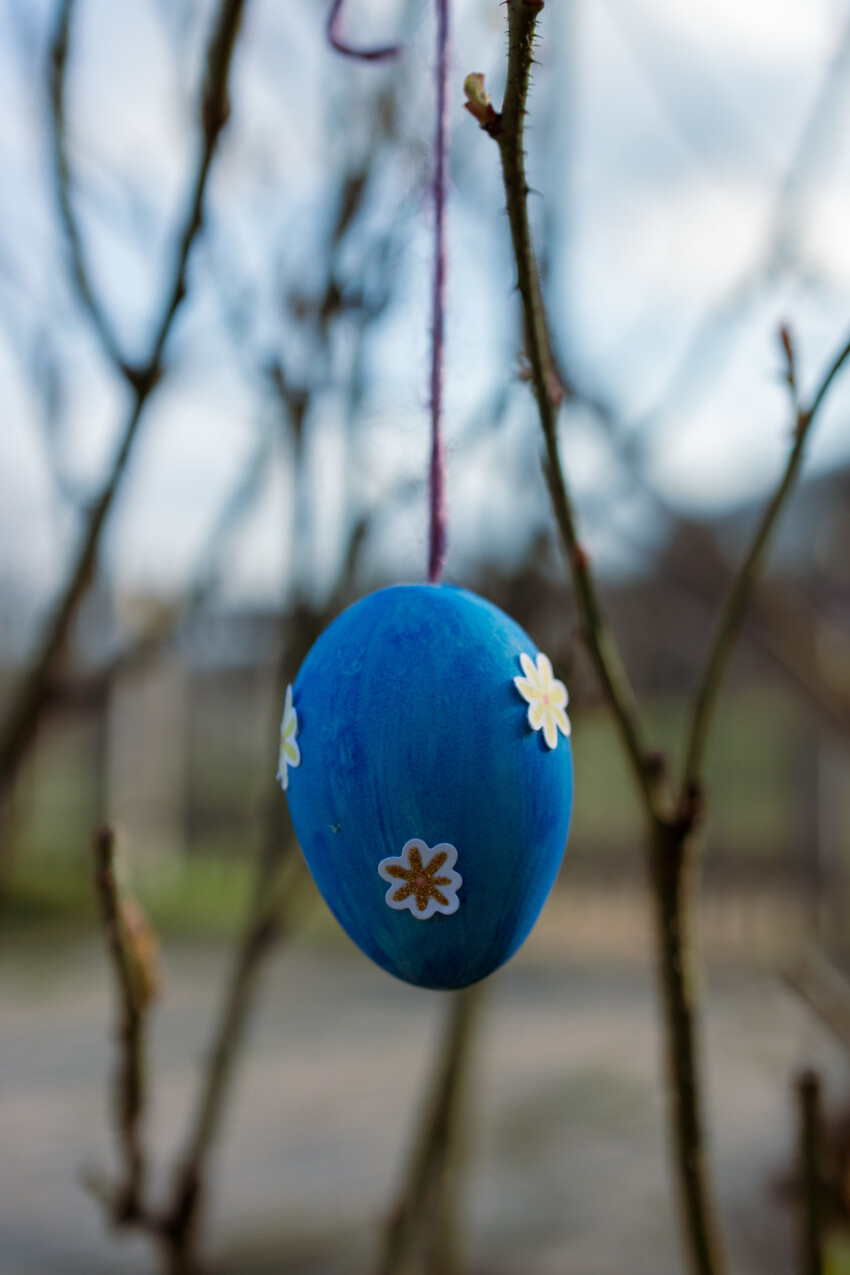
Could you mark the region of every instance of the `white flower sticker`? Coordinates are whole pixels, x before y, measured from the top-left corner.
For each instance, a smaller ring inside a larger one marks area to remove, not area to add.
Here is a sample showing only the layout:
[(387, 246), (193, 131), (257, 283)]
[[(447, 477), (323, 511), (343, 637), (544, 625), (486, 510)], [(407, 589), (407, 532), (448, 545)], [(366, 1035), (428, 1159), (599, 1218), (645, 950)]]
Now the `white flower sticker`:
[(280, 742), (277, 778), (283, 790), (288, 789), (288, 771), (289, 767), (296, 768), (300, 765), (301, 757), (300, 747), (296, 741), (298, 726), (297, 714), (292, 701), (292, 688), (290, 684), (286, 691), (285, 703), (280, 732)]
[(528, 654), (522, 653), (519, 658), (525, 677), (518, 676), (513, 679), (516, 688), (529, 705), (528, 714), (529, 724), (534, 731), (542, 730), (546, 744), (551, 750), (557, 746), (559, 731), (567, 738), (572, 730), (565, 709), (569, 699), (564, 683), (554, 678), (551, 663), (544, 654), (538, 652), (536, 664)]
[(457, 892), (462, 883), (461, 875), (453, 870), (458, 856), (454, 846), (444, 842), (430, 849), (421, 839), (411, 839), (403, 846), (401, 856), (386, 858), (377, 865), (380, 876), (392, 884), (385, 896), (386, 903), (394, 910), (408, 909), (416, 919), (428, 919), (436, 913), (450, 915), (457, 911), (459, 904)]

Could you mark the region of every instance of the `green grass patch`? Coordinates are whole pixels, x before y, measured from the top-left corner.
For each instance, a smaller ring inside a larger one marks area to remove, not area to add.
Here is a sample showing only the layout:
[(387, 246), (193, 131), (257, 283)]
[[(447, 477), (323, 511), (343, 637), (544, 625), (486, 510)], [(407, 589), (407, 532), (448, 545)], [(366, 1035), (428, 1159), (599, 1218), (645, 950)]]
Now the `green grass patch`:
[(827, 1246), (824, 1275), (850, 1275), (850, 1239), (843, 1237), (838, 1237), (830, 1240)]
[[(233, 933), (242, 922), (249, 900), (253, 870), (252, 861), (200, 858), (181, 861), (174, 858), (142, 870), (127, 871), (127, 864), (118, 865), (122, 887), (137, 898), (159, 932), (191, 936), (223, 936)], [(54, 857), (20, 856), (11, 880), (3, 917), (8, 923), (20, 927), (50, 923), (70, 928), (92, 928), (97, 922), (92, 876), (77, 859)]]

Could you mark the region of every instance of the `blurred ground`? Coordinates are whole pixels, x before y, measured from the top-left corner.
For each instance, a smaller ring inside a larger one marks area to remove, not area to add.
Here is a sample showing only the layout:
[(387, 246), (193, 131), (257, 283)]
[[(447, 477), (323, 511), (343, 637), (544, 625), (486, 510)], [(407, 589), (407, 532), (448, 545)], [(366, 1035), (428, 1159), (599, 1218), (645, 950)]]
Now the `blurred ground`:
[[(555, 907), (521, 957), (492, 982), (480, 1040), (469, 1185), (470, 1241), (474, 1270), (492, 1275), (678, 1275), (679, 1267), (667, 1180), (653, 989), (639, 922), (618, 960), (583, 959), (555, 941), (564, 920)], [(302, 945), (278, 954), (268, 971), (263, 1000), (217, 1162), (213, 1246), (221, 1272), (333, 1275), (367, 1272), (381, 1215), (391, 1197), (435, 1035), (443, 999), (396, 983), (348, 948), (318, 951)], [(156, 1269), (144, 1243), (108, 1237), (97, 1210), (80, 1187), (79, 1170), (111, 1159), (106, 1088), (112, 1060), (109, 985), (97, 942), (21, 937), (0, 944), (0, 1077), (0, 1270), (3, 1275), (138, 1275)], [(848, 1065), (770, 969), (736, 968), (728, 962), (708, 977), (707, 1067), (715, 1159), (724, 1191), (723, 1211), (741, 1272), (783, 1275), (793, 1269), (793, 1230), (772, 1186), (791, 1153), (794, 1124), (789, 1078), (804, 1058), (825, 1067), (833, 1100), (841, 1095)], [(223, 944), (179, 945), (167, 951), (167, 987), (155, 1019), (153, 1137), (160, 1165), (180, 1139), (226, 954)], [(622, 909), (608, 918), (619, 930), (625, 925)]]

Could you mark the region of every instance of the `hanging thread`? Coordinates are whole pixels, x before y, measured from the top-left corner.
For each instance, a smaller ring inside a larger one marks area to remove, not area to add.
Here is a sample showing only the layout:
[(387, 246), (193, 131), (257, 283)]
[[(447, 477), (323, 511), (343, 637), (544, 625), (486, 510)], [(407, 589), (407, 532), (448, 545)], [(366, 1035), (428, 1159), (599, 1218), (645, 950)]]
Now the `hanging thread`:
[(431, 583), (437, 583), (442, 576), (447, 550), (446, 458), (442, 427), (444, 378), (444, 349), (447, 271), (446, 211), (448, 180), (449, 126), (448, 115), (449, 0), (436, 0), (437, 18), (436, 96), (437, 112), (434, 141), (434, 173), (433, 186), (435, 219), (432, 312), (431, 413), (432, 441), (429, 479), (430, 521), (428, 578)]
[[(443, 416), (445, 321), (448, 261), (446, 226), (446, 210), (448, 186), (449, 126), (449, 54), (450, 32), (449, 0), (436, 0), (437, 49), (435, 70), (436, 100), (432, 189), (434, 208), (434, 249), (432, 283), (432, 334), (430, 388), (431, 444), (428, 487), (429, 493), (429, 532), (428, 581), (435, 584), (441, 579), (447, 554), (448, 520), (446, 489), (446, 457), (443, 433)], [(353, 47), (342, 38), (340, 30), (344, 0), (333, 0), (327, 24), (327, 38), (334, 49), (343, 55), (365, 61), (384, 61), (397, 57), (401, 50), (398, 45), (361, 49)]]

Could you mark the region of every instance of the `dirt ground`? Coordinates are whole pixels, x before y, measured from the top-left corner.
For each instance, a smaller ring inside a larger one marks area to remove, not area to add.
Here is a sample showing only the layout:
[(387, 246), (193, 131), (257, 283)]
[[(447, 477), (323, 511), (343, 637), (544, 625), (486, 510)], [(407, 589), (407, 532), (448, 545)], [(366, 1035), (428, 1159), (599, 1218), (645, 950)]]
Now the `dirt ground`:
[[(472, 1115), (467, 1237), (472, 1269), (479, 1275), (676, 1275), (682, 1271), (666, 1161), (663, 1093), (657, 1080), (660, 1055), (651, 969), (641, 943), (615, 960), (583, 959), (553, 942), (552, 920), (511, 966), (492, 980), (484, 1010)], [(382, 1214), (391, 1201), (445, 1000), (395, 982), (347, 947), (331, 953), (302, 946), (278, 953), (266, 973), (264, 995), (215, 1164), (214, 1222), (209, 1245), (217, 1270), (235, 1275), (359, 1275), (369, 1271)], [(112, 1163), (107, 1086), (113, 1060), (110, 988), (98, 942), (54, 944), (52, 952), (6, 941), (0, 951), (0, 1275), (153, 1275), (157, 1267), (144, 1241), (112, 1237), (80, 1183), (81, 1170)], [(824, 1067), (833, 1099), (841, 1097), (847, 1062), (770, 970), (727, 966), (708, 974), (705, 1046), (712, 1148), (725, 1224), (741, 1273), (789, 1275), (794, 1267), (793, 1220), (772, 1185), (791, 1155), (795, 1131), (790, 1077), (804, 1061)], [(156, 1014), (152, 1050), (152, 1141), (161, 1171), (180, 1142), (227, 951), (220, 946), (168, 950), (166, 989)]]

